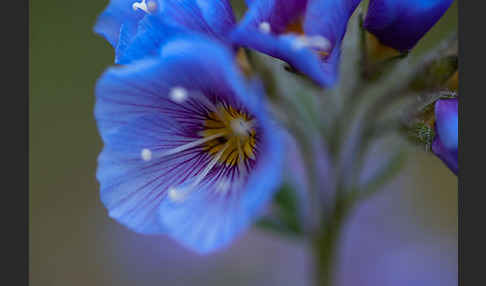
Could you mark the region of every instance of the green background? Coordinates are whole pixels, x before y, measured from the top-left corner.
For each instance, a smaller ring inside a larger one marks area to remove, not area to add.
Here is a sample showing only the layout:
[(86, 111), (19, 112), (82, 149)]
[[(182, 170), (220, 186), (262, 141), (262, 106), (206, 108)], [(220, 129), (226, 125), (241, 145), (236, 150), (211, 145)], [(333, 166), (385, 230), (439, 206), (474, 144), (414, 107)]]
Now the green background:
[[(230, 248), (210, 256), (196, 256), (166, 237), (149, 237), (132, 233), (109, 218), (98, 197), (98, 184), (95, 177), (97, 156), (102, 147), (93, 116), (94, 95), (93, 91), (97, 77), (113, 62), (113, 51), (106, 41), (92, 32), (96, 17), (104, 8), (108, 1), (30, 0), (30, 114), (29, 118), (30, 226), (30, 281), (32, 286), (102, 285), (307, 285), (312, 267), (307, 247), (302, 242), (276, 236), (253, 228), (236, 241)], [(400, 237), (405, 245), (426, 241), (445, 241), (447, 256), (453, 264), (457, 253), (457, 178), (435, 157), (416, 148), (411, 154), (406, 170), (388, 187), (384, 196), (393, 193), (395, 205), (379, 204), (374, 208), (372, 199), (368, 207), (376, 210), (373, 216), (360, 209), (352, 216), (349, 225), (368, 224), (384, 232), (392, 232), (406, 222), (409, 235)], [(457, 27), (457, 5), (455, 4), (419, 45), (419, 51), (425, 51), (451, 28)], [(349, 263), (360, 239), (344, 235), (338, 278), (345, 285), (346, 276), (354, 272)], [(374, 263), (371, 257), (365, 264)]]

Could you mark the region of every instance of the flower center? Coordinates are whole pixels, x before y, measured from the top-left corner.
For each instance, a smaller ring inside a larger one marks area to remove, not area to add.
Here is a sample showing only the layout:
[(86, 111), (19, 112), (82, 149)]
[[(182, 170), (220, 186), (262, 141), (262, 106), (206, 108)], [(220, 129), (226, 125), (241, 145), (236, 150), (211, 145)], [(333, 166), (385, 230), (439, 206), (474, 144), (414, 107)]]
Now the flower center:
[(184, 116), (185, 123), (192, 118), (198, 129), (197, 137), (192, 133), (183, 144), (164, 150), (152, 150), (145, 148), (140, 150), (140, 158), (144, 161), (159, 160), (164, 157), (175, 156), (186, 153), (191, 150), (196, 153), (203, 152), (205, 156), (195, 155), (196, 160), (190, 171), (192, 175), (188, 178), (182, 178), (172, 186), (167, 189), (167, 193), (170, 199), (175, 202), (184, 202), (189, 195), (199, 189), (204, 180), (208, 178), (215, 184), (215, 190), (222, 195), (236, 186), (243, 184), (248, 176), (248, 173), (254, 165), (258, 152), (258, 129), (255, 124), (255, 119), (244, 110), (235, 108), (223, 101), (215, 103), (198, 91), (189, 91), (182, 87), (176, 86), (169, 91), (169, 99), (176, 104), (170, 112), (180, 111)]
[(208, 113), (207, 118), (203, 124), (203, 129), (199, 134), (204, 138), (209, 138), (217, 134), (223, 135), (208, 141), (204, 145), (204, 150), (214, 156), (224, 149), (218, 161), (222, 164), (226, 164), (226, 166), (234, 166), (243, 163), (248, 159), (255, 160), (256, 132), (253, 122), (249, 115), (245, 112), (223, 104), (219, 104), (214, 111)]

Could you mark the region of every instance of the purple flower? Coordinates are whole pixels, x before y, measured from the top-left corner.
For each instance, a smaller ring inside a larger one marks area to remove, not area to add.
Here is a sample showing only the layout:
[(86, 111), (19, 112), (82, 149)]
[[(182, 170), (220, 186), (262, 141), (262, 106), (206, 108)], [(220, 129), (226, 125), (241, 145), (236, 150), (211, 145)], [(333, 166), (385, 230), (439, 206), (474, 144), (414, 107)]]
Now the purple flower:
[[(200, 33), (225, 42), (226, 37), (235, 24), (235, 19), (231, 6), (227, 0), (142, 0), (138, 2), (134, 0), (111, 0), (104, 12), (100, 15), (94, 28), (94, 31), (106, 38), (111, 45), (115, 48), (115, 63), (127, 63), (120, 59), (125, 50), (138, 35), (140, 33), (146, 33), (147, 29), (153, 26), (154, 19), (150, 20), (151, 23), (144, 23), (143, 20), (150, 16), (173, 26), (185, 29), (189, 31)], [(163, 36), (165, 31), (158, 31), (158, 36)], [(163, 40), (158, 37), (158, 41)]]
[(268, 117), (259, 85), (247, 83), (235, 66), (233, 54), (224, 46), (214, 41), (192, 35), (175, 37), (163, 47), (158, 56), (145, 58), (122, 67), (112, 67), (97, 82), (95, 115), (104, 146), (98, 160), (97, 177), (100, 183), (101, 198), (111, 217), (137, 232), (148, 234), (166, 233), (191, 249), (203, 253), (228, 245), (238, 234), (250, 225), (270, 199), (280, 181), (283, 157), (280, 131)]
[(338, 74), (338, 65), (341, 52), (340, 48), (346, 29), (349, 18), (361, 0), (291, 0), (287, 1), (275, 0), (253, 0), (248, 3), (250, 8), (232, 36), (234, 42), (240, 45), (257, 50), (283, 60), (318, 83), (324, 86), (330, 86), (336, 82)]
[(403, 52), (411, 50), (417, 43), (443, 15), (454, 0), (371, 0), (364, 25), (366, 29), (376, 36), (380, 42), (397, 50)]
[(432, 146), (432, 150), (449, 168), (456, 176), (458, 172), (458, 101), (457, 97), (452, 99), (440, 99), (435, 104), (435, 110), (436, 122), (435, 126), (436, 136), (434, 139)]

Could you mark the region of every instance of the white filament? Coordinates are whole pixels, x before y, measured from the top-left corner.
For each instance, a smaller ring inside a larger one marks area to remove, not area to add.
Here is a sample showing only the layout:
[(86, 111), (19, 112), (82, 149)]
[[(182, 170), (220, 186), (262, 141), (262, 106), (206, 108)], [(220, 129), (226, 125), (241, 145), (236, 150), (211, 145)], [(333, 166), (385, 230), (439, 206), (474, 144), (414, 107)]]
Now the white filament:
[(169, 150), (162, 153), (161, 156), (167, 156), (175, 154), (189, 149), (205, 143), (220, 137), (224, 136), (224, 133), (220, 133), (198, 139), (194, 141), (177, 147)]
[(225, 145), (214, 157), (206, 166), (201, 173), (198, 174), (193, 182), (187, 187), (179, 189), (172, 187), (168, 189), (168, 195), (171, 200), (175, 202), (183, 202), (187, 196), (191, 193), (196, 190), (196, 188), (208, 174), (220, 159), (223, 154), (226, 150), (229, 144), (225, 144)]

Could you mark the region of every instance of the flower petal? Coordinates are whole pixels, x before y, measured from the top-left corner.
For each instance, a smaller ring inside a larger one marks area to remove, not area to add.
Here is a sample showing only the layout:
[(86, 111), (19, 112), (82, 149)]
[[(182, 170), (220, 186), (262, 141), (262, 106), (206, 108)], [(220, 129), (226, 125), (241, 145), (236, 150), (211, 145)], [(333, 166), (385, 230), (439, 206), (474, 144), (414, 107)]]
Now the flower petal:
[(440, 158), (443, 162), (453, 173), (457, 175), (458, 173), (458, 157), (457, 148), (454, 152), (454, 150), (447, 149), (441, 141), (440, 137), (438, 136), (437, 135), (432, 144), (432, 150), (435, 155)]
[(152, 56), (157, 53), (161, 46), (168, 42), (175, 36), (183, 33), (190, 34), (201, 34), (218, 40), (224, 43), (228, 43), (227, 35), (234, 25), (235, 21), (231, 7), (227, 1), (201, 0), (166, 0), (158, 11), (152, 15), (146, 16), (143, 20), (139, 21), (136, 31), (129, 39), (128, 43), (121, 48), (117, 50), (117, 59), (115, 63), (122, 64), (126, 64), (136, 60), (141, 59), (147, 56)]
[(332, 49), (339, 49), (347, 28), (348, 22), (351, 16), (362, 0), (310, 0), (306, 10), (304, 25), (304, 32), (308, 35), (318, 35), (327, 39), (331, 44)]
[(162, 114), (156, 114), (139, 117), (124, 126), (104, 136), (104, 148), (98, 159), (97, 177), (100, 184), (100, 198), (108, 210), (111, 217), (137, 232), (151, 234), (164, 232), (164, 228), (159, 222), (158, 209), (162, 200), (166, 198), (166, 190), (182, 176), (187, 175), (188, 169), (184, 164), (195, 164), (198, 157), (190, 150), (169, 156), (160, 156), (164, 151), (175, 147), (175, 143), (181, 144), (191, 139), (181, 136), (182, 128), (178, 122)]
[(438, 21), (451, 5), (454, 0), (371, 0), (369, 6), (367, 15), (364, 24), (365, 28), (373, 34), (384, 44), (402, 52), (410, 51), (417, 43), (433, 26)]
[(271, 32), (276, 34), (283, 33), (291, 23), (303, 15), (308, 1), (306, 0), (290, 0), (286, 1), (276, 0), (255, 0), (249, 3), (249, 8), (244, 17), (240, 22), (240, 26), (244, 28), (259, 28), (261, 23), (268, 23), (271, 29)]
[(263, 33), (259, 29), (238, 27), (231, 36), (234, 43), (240, 45), (251, 48), (287, 62), (297, 70), (305, 74), (317, 83), (326, 86), (333, 85), (337, 78), (337, 61), (339, 57), (339, 52), (331, 54), (327, 60), (323, 61), (319, 58), (318, 54), (309, 48), (300, 46), (299, 43), (299, 36), (294, 34), (288, 34), (279, 36)]
[(436, 137), (432, 145), (432, 150), (457, 176), (458, 168), (458, 101), (457, 97), (452, 99), (441, 99), (436, 102), (435, 107), (435, 111), (436, 123), (435, 127), (436, 133)]
[(441, 139), (441, 141), (446, 148), (450, 150), (458, 150), (458, 98), (453, 99), (442, 99), (438, 100), (435, 104), (435, 111), (437, 131)]
[(120, 30), (123, 24), (130, 27), (130, 29), (135, 29), (138, 23), (146, 14), (140, 10), (134, 10), (132, 6), (136, 1), (118, 0), (110, 0), (109, 4), (104, 11), (100, 14), (94, 27), (94, 31), (105, 38), (112, 46), (116, 48), (120, 34)]
[[(225, 43), (228, 34), (235, 24), (235, 18), (231, 6), (227, 0), (144, 0), (145, 5), (150, 2), (156, 4), (154, 11), (144, 11), (141, 9), (134, 9), (132, 5), (143, 2), (120, 0), (112, 0), (106, 9), (99, 17), (97, 23), (94, 28), (95, 32), (105, 37), (115, 49), (115, 63), (128, 63), (131, 57), (123, 55), (127, 48), (131, 45), (132, 41), (147, 48), (147, 45), (154, 46), (165, 39), (170, 32), (164, 30), (169, 27), (168, 25), (177, 27), (192, 32), (200, 33), (217, 39)], [(152, 19), (145, 22), (141, 20), (152, 17)], [(147, 51), (145, 50), (135, 53), (139, 55)], [(156, 36), (155, 40), (150, 40), (152, 36)]]
[(162, 12), (163, 18), (188, 29), (194, 31), (198, 31), (218, 39), (223, 40), (235, 24), (235, 17), (230, 3), (226, 0), (165, 0)]
[[(185, 36), (191, 36), (192, 33), (179, 27), (171, 25), (161, 19), (161, 17), (151, 15), (146, 17), (139, 22), (136, 34), (130, 37), (125, 37), (128, 39), (124, 45), (119, 44), (116, 52), (117, 56), (115, 62), (117, 64), (128, 64), (134, 61), (142, 59), (146, 57), (157, 56), (163, 46), (176, 37)], [(120, 43), (122, 43), (122, 37), (120, 37)]]

